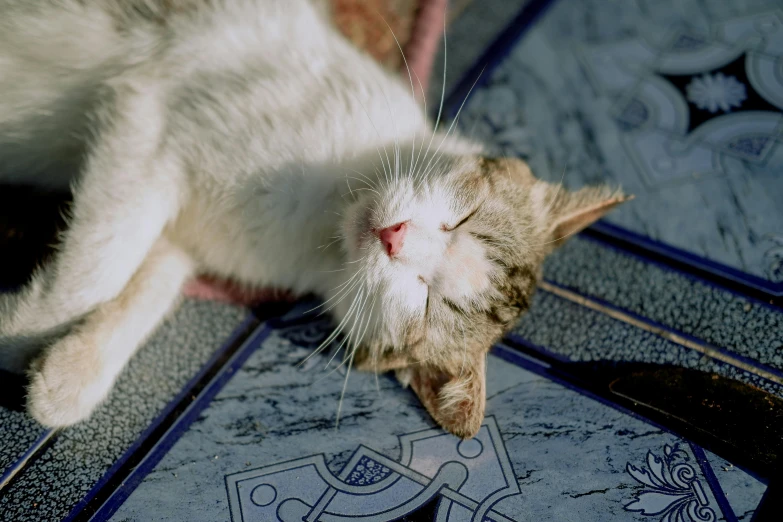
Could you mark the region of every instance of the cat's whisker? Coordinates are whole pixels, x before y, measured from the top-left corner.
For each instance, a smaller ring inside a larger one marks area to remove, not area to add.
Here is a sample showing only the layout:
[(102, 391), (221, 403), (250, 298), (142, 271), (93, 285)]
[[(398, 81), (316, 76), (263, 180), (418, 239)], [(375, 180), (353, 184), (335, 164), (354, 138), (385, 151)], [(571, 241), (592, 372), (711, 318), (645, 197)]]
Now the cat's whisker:
[[(352, 322), (350, 329), (334, 353), (324, 369), (326, 369), (331, 365), (333, 360), (347, 343), (350, 347), (350, 360), (352, 361), (358, 347), (359, 343), (355, 341), (354, 332), (356, 325), (363, 322), (363, 311), (369, 297), (369, 289), (362, 288), (357, 298), (360, 303), (359, 307), (354, 311), (352, 315), (356, 316), (357, 320)], [(343, 362), (338, 365), (329, 375), (340, 369), (346, 362), (347, 358), (343, 358)], [(349, 367), (348, 373), (351, 372)]]
[(350, 286), (345, 289), (341, 291), (335, 296), (332, 299), (339, 296), (339, 299), (329, 307), (321, 311), (318, 315), (322, 315), (330, 311), (342, 302), (355, 288), (359, 283), (360, 285), (361, 279), (353, 282)]
[[(302, 366), (304, 364), (310, 359), (319, 353), (320, 353), (342, 332), (350, 318), (355, 308), (357, 301), (355, 296), (354, 301), (343, 319), (324, 341), (310, 354), (305, 359), (300, 362), (298, 366)], [(335, 354), (339, 352), (339, 346)], [(331, 363), (331, 358), (329, 362)]]
[(480, 72), (462, 102), (455, 116), (432, 157), (425, 168), (426, 172), (433, 160), (437, 161), (441, 156), (439, 152), (443, 144), (454, 129), (455, 125), (459, 120), (460, 115), (473, 90), (476, 86), (481, 77), (486, 69), (486, 65)]
[(438, 112), (431, 136), (424, 157), (429, 153), (434, 139), (435, 134), (440, 124), (445, 98), (445, 93), (447, 74), (447, 39), (446, 22), (444, 17), (443, 32), (443, 47), (444, 55), (443, 66), (442, 89), (441, 98)]
[(382, 95), (385, 101), (390, 120), (394, 129), (394, 147), (395, 167), (392, 171), (392, 177), (394, 181), (399, 181), (399, 159), (400, 149), (398, 136), (399, 136), (398, 128), (394, 116), (388, 97), (385, 90), (381, 84), (379, 87), (379, 91)]
[(567, 238), (580, 232), (582, 230), (575, 230), (571, 232), (553, 240), (539, 244), (531, 245), (533, 247), (537, 247), (544, 246), (561, 241)]
[[(339, 423), (342, 407), (347, 386), (355, 355), (359, 345), (358, 343), (354, 343), (352, 349), (348, 358), (348, 366), (344, 380), (343, 386), (338, 404), (338, 408), (336, 416), (335, 429), (339, 428)], [(350, 332), (353, 333), (353, 327)], [(364, 301), (366, 304), (366, 296)]]
[[(334, 352), (324, 368), (324, 370), (328, 369), (336, 356), (342, 350), (349, 338), (350, 334), (345, 335), (342, 341), (334, 350)], [(348, 312), (347, 312), (343, 322), (350, 319), (351, 316), (355, 315), (356, 311), (355, 306), (358, 301), (359, 293), (354, 298), (352, 305)], [(331, 371), (313, 383), (314, 384), (328, 377), (340, 369), (345, 364), (346, 358), (336, 367)], [(330, 344), (342, 331), (345, 325), (341, 323), (339, 330), (336, 328), (329, 337)], [(319, 347), (318, 353), (324, 349)], [(351, 324), (351, 329), (353, 329), (353, 324)], [(361, 293), (364, 290), (360, 290)]]
[[(399, 181), (399, 170), (400, 162), (399, 158), (400, 154), (400, 148), (397, 136), (399, 135), (395, 119), (386, 93), (382, 86), (381, 87), (380, 92), (383, 94), (392, 124), (394, 127), (394, 146), (395, 168), (393, 172), (395, 181)], [(374, 9), (375, 12), (389, 28), (392, 35), (399, 48), (399, 43), (389, 24), (378, 10)], [(404, 59), (407, 67), (407, 62), (403, 52), (403, 61)], [(413, 90), (412, 81), (411, 79), (412, 94), (413, 96)]]
[[(350, 337), (350, 332), (337, 348), (325, 367), (325, 369), (329, 367), (334, 358), (339, 352), (346, 343), (346, 342)], [(335, 368), (330, 372), (324, 378), (330, 375), (341, 368), (345, 363), (345, 358), (342, 363)], [(356, 312), (349, 310), (349, 313), (345, 316), (352, 315)], [(351, 331), (352, 331), (356, 323), (355, 321), (351, 326)], [(364, 292), (364, 288), (360, 291)], [(354, 305), (356, 302), (356, 297), (355, 299)], [(375, 299), (373, 302), (373, 307), (374, 305)], [(335, 335), (332, 339), (334, 339)], [(320, 380), (315, 382), (319, 382)], [(377, 293), (376, 296), (377, 299)]]
[(346, 175), (346, 179), (352, 179), (359, 182), (363, 183), (372, 188), (377, 190), (378, 186), (377, 183), (373, 181), (367, 175), (360, 172), (352, 169), (347, 169), (352, 172), (362, 177), (360, 178)]
[(332, 245), (338, 242), (343, 239), (345, 238), (341, 236), (341, 237), (336, 238), (332, 241), (329, 243), (325, 245), (321, 245), (316, 249), (325, 251), (327, 249)]
[[(361, 262), (365, 260), (366, 258), (366, 256), (365, 256), (361, 258), (353, 261), (347, 261), (343, 264), (356, 264)], [(362, 248), (365, 249), (366, 249), (366, 247)]]
[[(415, 99), (415, 90), (411, 70), (402, 47), (392, 28), (388, 23), (383, 16), (378, 13), (388, 28), (399, 50), (408, 74), (411, 90), (411, 96)], [(408, 171), (408, 176), (409, 178), (413, 170), (416, 145), (416, 138), (415, 133), (411, 141), (412, 142), (410, 163)], [(426, 115), (426, 98), (425, 100), (424, 112)], [(423, 92), (423, 86), (422, 88), (422, 94)]]
[(367, 187), (359, 187), (361, 188), (352, 189), (350, 192), (341, 194), (341, 197), (345, 197), (345, 196), (349, 195), (353, 196), (353, 192), (358, 192), (367, 191), (372, 192), (380, 196), (380, 194), (377, 190)]
[(339, 423), (345, 394), (347, 387), (348, 381), (354, 358), (354, 354), (352, 353), (349, 359), (349, 363), (340, 397), (338, 404), (338, 408), (336, 418), (335, 427), (336, 431), (339, 427)]
[[(362, 304), (365, 299), (365, 289), (363, 286), (356, 295), (353, 302), (346, 315), (346, 319), (352, 316), (358, 318), (358, 311), (362, 308)], [(351, 334), (355, 326), (356, 322), (355, 320), (350, 322), (350, 330), (344, 337), (332, 356), (327, 363), (324, 369), (325, 370), (329, 367), (336, 356), (342, 349), (347, 344), (350, 342)]]
[[(361, 273), (361, 271), (357, 271), (346, 281), (334, 288), (330, 292), (338, 291), (335, 295), (330, 298), (317, 306), (303, 313), (307, 314), (321, 308), (342, 294), (341, 289), (351, 284), (355, 278), (357, 278)], [(363, 260), (364, 258), (359, 259)]]
[[(416, 156), (415, 161), (412, 161), (409, 170), (409, 178), (414, 176), (415, 170), (422, 155), (424, 148), (424, 142), (426, 138), (426, 126), (424, 131), (422, 132), (418, 154)], [(420, 92), (422, 93), (423, 107), (423, 112), (426, 116), (427, 112), (427, 107), (426, 94), (420, 79), (414, 70), (413, 73), (419, 86)], [(414, 143), (415, 141), (415, 135), (414, 137)]]
[[(375, 296), (370, 307), (370, 309), (367, 315), (367, 319), (364, 323), (363, 329), (360, 336), (358, 338), (353, 344), (353, 350), (356, 351), (361, 345), (362, 341), (363, 341), (370, 324), (372, 321), (372, 315), (377, 298), (378, 294), (377, 292), (372, 292)], [(362, 310), (362, 318), (364, 315), (364, 310)], [(372, 290), (368, 289), (368, 294)]]
[(545, 214), (546, 215), (550, 215), (551, 211), (554, 207), (557, 201), (557, 198), (563, 186), (564, 177), (569, 163), (569, 158), (567, 157), (564, 165), (562, 174), (561, 175), (561, 179), (557, 187), (557, 189)]
[[(382, 141), (381, 135), (366, 108), (359, 98), (355, 95), (355, 99), (362, 109), (380, 141)], [(376, 150), (378, 154), (384, 173), (386, 173), (386, 165), (383, 160), (383, 156), (381, 154), (380, 149), (376, 146)], [(383, 149), (390, 172), (391, 170), (391, 161), (387, 150), (385, 146), (381, 145)], [(388, 176), (386, 178), (388, 183)], [(388, 105), (388, 99), (387, 102)]]

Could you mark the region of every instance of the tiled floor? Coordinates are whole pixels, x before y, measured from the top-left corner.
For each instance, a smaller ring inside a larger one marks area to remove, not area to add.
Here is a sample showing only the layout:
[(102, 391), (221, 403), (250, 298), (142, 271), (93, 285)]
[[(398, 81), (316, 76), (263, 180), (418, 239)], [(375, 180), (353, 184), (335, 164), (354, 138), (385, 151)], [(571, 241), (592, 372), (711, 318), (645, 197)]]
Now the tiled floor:
[[(745, 274), (775, 293), (783, 293), (783, 179), (779, 174), (783, 169), (783, 74), (783, 9), (776, 0), (748, 2), (652, 1), (607, 2), (603, 0), (559, 0), (492, 73), (488, 73), (489, 84), (476, 91), (462, 113), (463, 126), (474, 135), (493, 144), (496, 151), (529, 158), (535, 172), (551, 181), (565, 180), (571, 187), (605, 179), (638, 196), (636, 201), (611, 214), (607, 222), (699, 257), (705, 265), (716, 263)], [(735, 8), (716, 9), (729, 4)]]
[[(599, 520), (645, 520), (643, 515), (634, 514), (634, 506), (645, 509), (645, 490), (669, 496), (673, 505), (683, 494), (688, 502), (700, 502), (692, 491), (700, 487), (706, 501), (700, 508), (721, 517), (722, 488), (711, 489), (702, 450), (667, 431), (541, 375), (545, 368), (507, 348), (498, 347), (489, 360), (488, 416), (484, 429), (474, 441), (463, 442), (436, 429), (411, 392), (401, 389), (391, 378), (383, 377), (377, 387), (373, 375), (353, 375), (345, 399), (339, 431), (334, 430), (334, 410), (345, 378), (339, 371), (313, 385), (328, 357), (303, 370), (294, 365), (309, 353), (330, 330), (324, 327), (311, 336), (300, 336), (300, 327), (257, 333), (257, 339), (247, 349), (248, 357), (210, 401), (207, 397), (189, 417), (191, 423), (159, 462), (144, 462), (140, 473), (149, 473), (113, 516), (112, 520), (146, 520), (153, 512), (158, 520), (223, 520), (229, 510), (233, 520), (299, 520), (309, 512), (312, 520), (335, 520), (362, 515), (378, 521), (394, 520), (435, 499), (437, 516), (412, 520), (468, 520), (481, 511), (491, 520)], [(761, 483), (737, 469), (744, 505), (755, 506), (765, 489)], [(664, 464), (666, 471), (656, 468), (656, 459)]]
[[(143, 349), (139, 351), (119, 380), (116, 389), (90, 420), (50, 437), (49, 443), (30, 460), (0, 492), (0, 520), (28, 521), (62, 520), (125, 455), (128, 450), (142, 441), (152, 423), (183, 398), (178, 397), (210, 359), (217, 348), (231, 340), (232, 332), (240, 331), (247, 320), (248, 312), (231, 306), (200, 302), (186, 302)], [(44, 433), (41, 428), (22, 413), (2, 410), (0, 429), (0, 444), (3, 448), (4, 473), (14, 471), (17, 462), (5, 454), (10, 450), (20, 457)]]
[[(571, 241), (547, 261), (544, 283), (528, 316), (488, 357), (488, 416), (478, 438), (464, 443), (436, 428), (415, 397), (391, 378), (352, 373), (337, 428), (334, 424), (345, 373), (325, 369), (326, 355), (298, 364), (328, 333), (328, 324), (299, 315), (307, 304), (258, 326), (243, 309), (190, 301), (134, 360), (108, 404), (87, 424), (55, 434), (46, 433), (19, 412), (0, 408), (0, 520), (238, 521), (338, 520), (399, 521), (750, 521), (783, 453), (783, 311), (779, 304), (781, 254), (774, 235), (782, 229), (780, 131), (745, 122), (741, 135), (760, 156), (739, 158), (731, 116), (780, 118), (780, 103), (752, 78), (760, 62), (748, 61), (744, 95), (772, 96), (763, 111), (745, 111), (721, 112), (728, 91), (709, 91), (719, 106), (702, 125), (715, 135), (698, 137), (692, 123), (700, 98), (671, 86), (659, 97), (652, 86), (663, 86), (660, 64), (683, 52), (682, 76), (715, 78), (728, 48), (763, 61), (775, 56), (778, 13), (756, 18), (776, 2), (664, 1), (533, 0), (515, 3), (494, 0), (486, 7), (474, 1), (452, 27), (451, 43), (458, 51), (451, 70), (464, 73), (522, 7), (547, 10), (529, 27), (511, 27), (498, 41), (483, 80), (466, 104), (461, 125), (499, 150), (527, 157), (542, 177), (575, 186), (601, 179), (619, 181), (640, 196), (605, 227)], [(673, 162), (665, 174), (678, 180), (658, 180), (637, 156), (650, 153)], [(714, 171), (705, 172), (694, 162), (680, 173), (676, 163), (698, 149)], [(698, 51), (713, 57), (708, 70), (699, 70)], [(665, 134), (667, 142), (657, 153), (650, 137)], [(636, 68), (625, 70), (630, 55)]]

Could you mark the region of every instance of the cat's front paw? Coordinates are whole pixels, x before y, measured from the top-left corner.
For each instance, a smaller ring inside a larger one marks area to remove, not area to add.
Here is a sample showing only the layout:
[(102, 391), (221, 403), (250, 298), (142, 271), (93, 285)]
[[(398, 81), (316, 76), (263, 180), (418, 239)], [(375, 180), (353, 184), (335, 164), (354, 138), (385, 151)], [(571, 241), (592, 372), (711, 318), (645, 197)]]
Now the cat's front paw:
[(45, 355), (34, 362), (29, 372), (30, 384), (28, 388), (27, 408), (30, 415), (44, 426), (54, 428), (69, 426), (87, 418), (107, 395), (109, 387), (102, 382), (100, 356), (96, 348), (77, 335), (69, 335), (57, 342)]

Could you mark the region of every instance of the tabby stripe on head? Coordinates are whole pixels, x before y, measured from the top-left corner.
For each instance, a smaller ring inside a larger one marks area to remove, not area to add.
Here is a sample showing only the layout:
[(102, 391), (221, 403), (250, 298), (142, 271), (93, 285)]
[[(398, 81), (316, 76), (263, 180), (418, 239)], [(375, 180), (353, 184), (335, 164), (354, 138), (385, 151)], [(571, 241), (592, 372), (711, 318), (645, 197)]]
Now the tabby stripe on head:
[(443, 298), (442, 300), (443, 302), (450, 310), (463, 316), (466, 315), (463, 309), (459, 307), (456, 303), (447, 298)]
[(487, 243), (491, 245), (495, 242), (495, 238), (492, 237), (484, 234), (473, 232), (469, 232), (470, 235), (476, 239), (482, 242)]

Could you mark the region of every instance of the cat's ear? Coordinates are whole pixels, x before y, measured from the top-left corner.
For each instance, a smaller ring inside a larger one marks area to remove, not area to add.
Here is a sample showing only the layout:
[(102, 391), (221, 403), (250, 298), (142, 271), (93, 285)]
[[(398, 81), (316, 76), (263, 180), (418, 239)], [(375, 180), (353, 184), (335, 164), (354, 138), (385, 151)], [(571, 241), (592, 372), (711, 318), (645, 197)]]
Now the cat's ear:
[(594, 186), (586, 187), (576, 191), (569, 191), (562, 187), (547, 184), (548, 197), (544, 198), (547, 210), (546, 215), (546, 238), (553, 248), (558, 246), (571, 236), (589, 226), (619, 205), (634, 198), (634, 195), (625, 195), (622, 191), (605, 186)]
[(438, 424), (448, 431), (462, 438), (471, 438), (478, 433), (484, 418), (486, 399), (486, 353), (476, 353), (453, 371), (449, 371), (435, 366), (414, 365), (398, 372), (398, 376), (403, 383), (410, 385), (428, 411)]
[(484, 158), (484, 167), (501, 176), (506, 176), (514, 183), (526, 187), (530, 187), (538, 181), (533, 174), (528, 164), (521, 159), (509, 157), (503, 158)]
[(587, 227), (621, 204), (634, 198), (606, 186), (594, 186), (575, 191), (569, 191), (559, 185), (554, 185), (536, 178), (525, 161), (515, 158), (504, 158), (494, 159), (484, 158), (485, 166), (500, 174), (508, 177), (513, 183), (526, 189), (534, 205), (534, 214), (543, 220), (546, 243), (552, 249), (563, 243), (566, 239)]

